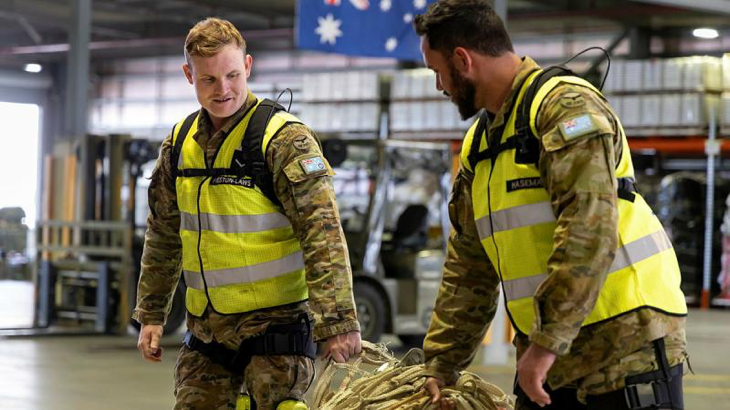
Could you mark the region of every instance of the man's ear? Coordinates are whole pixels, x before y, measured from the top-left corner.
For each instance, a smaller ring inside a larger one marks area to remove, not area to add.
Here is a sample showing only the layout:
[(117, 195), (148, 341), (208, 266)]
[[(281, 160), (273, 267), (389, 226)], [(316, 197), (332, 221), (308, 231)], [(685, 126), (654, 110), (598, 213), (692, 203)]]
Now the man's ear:
[(456, 47), (452, 54), (452, 61), (456, 69), (460, 72), (464, 74), (468, 74), (472, 70), (473, 66), (473, 59), (469, 51), (463, 47)]
[(193, 84), (192, 69), (187, 63), (186, 63), (182, 65), (183, 73), (184, 71), (185, 76), (190, 84)]
[(247, 79), (250, 77), (253, 61), (253, 57), (249, 54), (245, 54), (244, 59), (245, 76)]

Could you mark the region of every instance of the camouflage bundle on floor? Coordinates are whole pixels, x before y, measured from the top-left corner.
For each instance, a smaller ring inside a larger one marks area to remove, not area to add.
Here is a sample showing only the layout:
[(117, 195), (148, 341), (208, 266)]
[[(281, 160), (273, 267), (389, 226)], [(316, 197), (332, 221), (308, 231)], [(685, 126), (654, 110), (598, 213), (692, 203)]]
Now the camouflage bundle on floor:
[[(351, 363), (340, 364), (330, 361), (325, 368), (316, 385), (313, 407), (322, 410), (394, 410), (419, 409), (430, 410), (438, 408), (430, 403), (431, 397), (423, 388), (426, 380), (423, 363), (423, 352), (419, 349), (411, 349), (400, 362), (390, 353), (384, 345), (376, 345), (363, 340), (363, 353)], [(462, 372), (456, 384), (442, 389), (442, 395), (452, 400), (456, 405), (457, 410), (485, 409), (492, 410), (501, 409), (513, 409), (514, 401), (498, 387), (485, 381), (478, 376), (468, 372)]]

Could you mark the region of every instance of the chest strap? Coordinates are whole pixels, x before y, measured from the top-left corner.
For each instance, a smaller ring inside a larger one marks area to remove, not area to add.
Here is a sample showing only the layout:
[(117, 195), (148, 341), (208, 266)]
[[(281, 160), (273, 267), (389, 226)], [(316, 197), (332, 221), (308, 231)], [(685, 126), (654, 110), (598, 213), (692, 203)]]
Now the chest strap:
[[(489, 126), (490, 121), (488, 113), (483, 109), (479, 115), (478, 122), (473, 136), (469, 154), (467, 158), (472, 170), (475, 171), (478, 163), (486, 159), (490, 159), (494, 161), (500, 153), (509, 149), (516, 147), (517, 141), (509, 141), (518, 135), (509, 138), (503, 143), (501, 142), (504, 131), (517, 103), (516, 96), (512, 101), (509, 108), (506, 112), (502, 124), (490, 135), (485, 135), (488, 139), (488, 148), (480, 152), (480, 147), (483, 133), (485, 134)], [(536, 69), (527, 74), (516, 89), (521, 90), (527, 80), (533, 73), (540, 69)]]
[[(476, 165), (483, 160), (490, 159), (493, 163), (502, 152), (515, 149), (515, 163), (530, 163), (538, 166), (540, 155), (539, 137), (535, 136), (530, 125), (530, 108), (537, 93), (546, 82), (557, 76), (576, 76), (571, 70), (561, 66), (553, 66), (538, 74), (527, 88), (517, 109), (515, 121), (515, 134), (501, 142), (508, 117), (500, 127), (493, 132), (494, 136), (490, 136), (487, 150), (480, 151), (481, 137), (489, 127), (489, 118), (486, 111), (481, 111), (473, 138), (468, 160), (472, 170), (476, 171)], [(633, 202), (638, 191), (634, 178), (618, 178), (617, 196), (621, 199)], [(510, 116), (513, 111), (517, 100), (515, 97), (508, 111)], [(529, 73), (519, 86), (520, 90), (532, 73)]]
[[(250, 177), (254, 183), (268, 199), (279, 206), (280, 202), (275, 193), (273, 181), (273, 176), (266, 163), (263, 150), (263, 141), (269, 121), (278, 111), (285, 111), (284, 107), (269, 99), (264, 99), (258, 105), (251, 117), (248, 124), (239, 150), (235, 151), (234, 156), (228, 168), (194, 168), (179, 170), (177, 162), (181, 152), (183, 143), (199, 111), (197, 111), (189, 115), (180, 127), (171, 156), (171, 164), (175, 178), (180, 177), (215, 177), (219, 176)], [(272, 141), (288, 124), (300, 123), (289, 121), (284, 124), (271, 139)]]

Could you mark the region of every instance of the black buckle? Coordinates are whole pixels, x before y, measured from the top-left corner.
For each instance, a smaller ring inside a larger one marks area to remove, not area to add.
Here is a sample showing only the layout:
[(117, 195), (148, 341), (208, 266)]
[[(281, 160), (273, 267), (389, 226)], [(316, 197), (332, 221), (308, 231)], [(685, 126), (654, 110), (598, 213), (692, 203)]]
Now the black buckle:
[(627, 385), (624, 390), (627, 405), (630, 410), (635, 410), (644, 409), (651, 406), (657, 406), (662, 403), (657, 400), (656, 393), (656, 381), (651, 381), (646, 383)]

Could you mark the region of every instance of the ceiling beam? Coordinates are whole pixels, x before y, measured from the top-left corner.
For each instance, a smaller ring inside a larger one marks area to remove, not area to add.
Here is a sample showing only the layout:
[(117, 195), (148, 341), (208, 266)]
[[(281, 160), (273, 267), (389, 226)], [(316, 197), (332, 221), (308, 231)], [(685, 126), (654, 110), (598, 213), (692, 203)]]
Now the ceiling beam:
[(686, 9), (714, 13), (720, 13), (730, 15), (730, 0), (632, 0), (638, 2), (659, 5), (675, 7)]
[[(164, 37), (162, 38), (152, 38), (106, 41), (95, 41), (88, 43), (88, 49), (93, 50), (123, 49), (134, 48), (148, 48), (152, 47), (177, 46), (181, 49), (185, 39), (184, 37)], [(63, 53), (69, 51), (70, 47), (68, 43), (62, 43), (60, 44), (47, 44), (31, 46), (0, 48), (0, 56), (44, 54), (53, 53)], [(293, 35), (293, 29), (286, 28), (278, 29), (256, 30), (242, 31), (242, 35), (247, 41), (252, 40), (256, 40), (278, 38), (291, 38)]]

